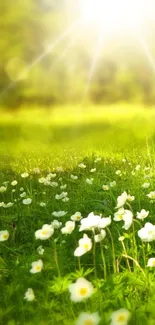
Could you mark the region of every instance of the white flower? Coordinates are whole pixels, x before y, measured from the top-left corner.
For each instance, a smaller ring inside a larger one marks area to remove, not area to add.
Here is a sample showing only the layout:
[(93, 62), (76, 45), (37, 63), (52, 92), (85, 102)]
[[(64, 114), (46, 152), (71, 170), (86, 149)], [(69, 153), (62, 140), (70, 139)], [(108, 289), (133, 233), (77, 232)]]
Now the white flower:
[(137, 165), (135, 168), (136, 171), (139, 171), (141, 167), (141, 165)]
[(32, 203), (32, 199), (30, 198), (26, 198), (28, 199), (25, 199), (22, 201), (24, 205), (30, 205)]
[(150, 242), (154, 240), (155, 240), (155, 225), (153, 225), (150, 223), (146, 223), (143, 228), (142, 228), (138, 231), (138, 235), (141, 239), (142, 241), (146, 242)]
[(87, 280), (84, 278), (79, 278), (74, 284), (70, 284), (68, 290), (69, 288), (70, 295), (71, 293), (70, 299), (75, 302), (80, 302), (90, 297), (94, 292), (94, 288), (92, 284)]
[(97, 158), (96, 158), (94, 162), (96, 163), (101, 161), (101, 158), (99, 157)]
[(71, 220), (74, 221), (80, 221), (82, 218), (82, 216), (80, 212), (76, 212), (75, 214), (71, 216)]
[(45, 180), (43, 184), (46, 186), (50, 186), (51, 184), (50, 179), (49, 181), (46, 177)]
[(91, 314), (86, 312), (82, 312), (79, 316), (75, 324), (76, 325), (98, 325), (100, 321), (100, 318), (98, 312), (94, 313)]
[(109, 189), (109, 185), (103, 185), (102, 187), (104, 191), (108, 191)]
[(136, 215), (137, 218), (142, 220), (146, 218), (149, 214), (149, 211), (147, 211), (144, 209), (143, 209), (139, 212), (137, 212), (137, 217)]
[(85, 169), (86, 167), (87, 166), (83, 163), (79, 163), (81, 164), (78, 164), (78, 167), (82, 169)]
[(25, 292), (24, 299), (26, 299), (28, 301), (33, 301), (35, 298), (34, 292), (32, 288), (27, 288), (29, 289)]
[(132, 223), (133, 219), (133, 215), (131, 211), (129, 210), (124, 210), (124, 208), (120, 208), (114, 215), (114, 221), (119, 221), (123, 220), (124, 222), (124, 226), (122, 227), (126, 230), (128, 230), (130, 227)]
[(11, 182), (12, 187), (13, 186), (15, 186), (19, 183), (15, 180)]
[(14, 189), (12, 189), (12, 193), (15, 193), (17, 191)]
[(12, 202), (8, 202), (8, 203), (3, 205), (4, 208), (9, 208), (13, 206), (15, 204)]
[(146, 182), (142, 184), (142, 187), (145, 189), (149, 188), (150, 184), (149, 182)]
[(2, 230), (4, 231), (0, 231), (0, 241), (4, 241), (8, 240), (9, 236), (9, 232), (6, 230)]
[(49, 173), (46, 178), (48, 179), (46, 180), (51, 180), (51, 179), (56, 177), (56, 173)]
[(101, 221), (101, 216), (95, 215), (94, 214), (92, 211), (88, 216), (87, 218), (83, 218), (81, 221), (81, 225), (79, 231), (87, 230), (91, 230), (95, 228), (98, 228)]
[(43, 226), (43, 227), (35, 232), (35, 235), (36, 239), (46, 240), (50, 238), (53, 234), (54, 232), (54, 227), (53, 229), (52, 225), (46, 224), (44, 225)]
[(124, 214), (124, 210), (125, 212), (124, 208), (120, 208), (114, 215), (114, 221), (119, 221), (123, 220)]
[(92, 173), (94, 173), (96, 170), (96, 168), (94, 168), (89, 171)]
[(86, 182), (87, 184), (92, 185), (93, 183), (94, 178), (88, 179), (87, 177)]
[(120, 196), (118, 196), (117, 200), (117, 204), (116, 208), (120, 208), (124, 206), (126, 202), (127, 201), (131, 202), (132, 201), (136, 198), (135, 197), (128, 194), (127, 193), (125, 190)]
[(119, 196), (118, 196), (117, 200), (117, 204), (116, 208), (120, 208), (123, 207), (127, 200), (128, 196), (127, 192), (125, 191)]
[(21, 199), (22, 198), (26, 196), (26, 192), (24, 192), (20, 194)]
[(123, 173), (119, 170), (117, 170), (115, 174), (119, 176), (123, 175), (121, 174)]
[(110, 325), (127, 325), (130, 318), (130, 313), (127, 309), (123, 308), (120, 309), (112, 313), (111, 317), (111, 321)]
[(35, 273), (41, 272), (41, 271), (43, 267), (43, 263), (41, 259), (37, 261), (36, 261), (31, 264), (32, 268), (30, 269), (30, 273), (36, 274)]
[(23, 178), (26, 178), (30, 175), (26, 172), (25, 172), (21, 174), (22, 179)]
[(116, 181), (112, 181), (114, 182), (110, 182), (110, 187), (115, 187), (116, 185)]
[(125, 164), (126, 160), (127, 159), (122, 159), (122, 163), (123, 161)]
[(50, 186), (53, 187), (58, 187), (58, 183), (56, 182), (50, 182)]
[(35, 174), (39, 174), (40, 173), (40, 169), (37, 167), (38, 168), (34, 168), (33, 171)]
[(131, 211), (129, 210), (125, 210), (124, 212), (123, 221), (124, 219), (124, 224), (123, 228), (126, 230), (127, 230), (131, 227), (133, 220), (133, 215)]
[(103, 229), (101, 229), (101, 233), (94, 236), (94, 239), (96, 243), (100, 242), (104, 239), (106, 235), (106, 231)]
[(6, 188), (7, 186), (9, 182), (10, 181), (4, 181), (3, 184)]
[(70, 174), (72, 175), (70, 175), (71, 179), (76, 180), (78, 179), (78, 176), (74, 175)]
[(45, 202), (41, 202), (38, 204), (42, 207), (45, 207), (46, 205), (46, 203)]
[(7, 189), (7, 187), (5, 186), (1, 186), (0, 189), (0, 193), (2, 193), (6, 191)]
[(41, 246), (40, 245), (37, 249), (37, 251), (39, 255), (43, 255), (44, 251), (43, 247)]
[(44, 183), (46, 179), (44, 178), (46, 177), (42, 177), (38, 179), (38, 182), (42, 184)]
[(149, 199), (154, 200), (155, 198), (155, 191), (151, 191), (150, 193), (146, 195)]
[(62, 223), (57, 220), (53, 220), (51, 224), (54, 229), (59, 229), (61, 227)]
[(84, 233), (83, 238), (80, 239), (78, 243), (79, 243), (79, 245), (76, 249), (74, 253), (74, 256), (81, 256), (85, 254), (86, 253), (91, 250), (92, 246), (92, 240), (85, 234)]
[(66, 197), (61, 200), (64, 202), (68, 202), (70, 200), (68, 199), (70, 198)]
[(105, 218), (104, 217), (102, 218), (101, 219), (98, 226), (100, 228), (105, 228), (110, 225), (112, 220), (111, 221), (111, 216)]
[(155, 258), (149, 258), (147, 265), (147, 267), (155, 267)]
[(60, 189), (65, 190), (67, 186), (67, 184), (63, 184), (65, 185), (61, 185), (60, 188)]
[(65, 211), (55, 211), (51, 214), (56, 217), (61, 217), (66, 215), (68, 213)]
[(68, 194), (67, 192), (63, 192), (60, 194), (56, 194), (55, 197), (56, 200), (60, 200), (66, 197)]
[(5, 205), (5, 203), (4, 202), (0, 202), (0, 207), (4, 207)]
[(127, 201), (131, 202), (134, 201), (135, 197), (130, 195), (127, 196)]
[(75, 222), (71, 221), (67, 221), (65, 224), (65, 228), (64, 226), (61, 230), (62, 234), (71, 234), (73, 231), (75, 227)]

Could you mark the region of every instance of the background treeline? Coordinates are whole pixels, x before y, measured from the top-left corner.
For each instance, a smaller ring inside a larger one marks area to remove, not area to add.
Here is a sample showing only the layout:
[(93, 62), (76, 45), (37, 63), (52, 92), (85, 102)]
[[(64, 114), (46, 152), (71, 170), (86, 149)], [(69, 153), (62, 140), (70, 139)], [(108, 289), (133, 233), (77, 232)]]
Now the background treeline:
[[(4, 106), (8, 106), (13, 108), (25, 104), (50, 105), (54, 104), (81, 103), (86, 96), (86, 100), (95, 103), (109, 103), (119, 101), (131, 101), (151, 104), (155, 104), (155, 65), (153, 61), (153, 57), (155, 58), (155, 23), (150, 18), (143, 28), (142, 33), (145, 39), (142, 43), (136, 35), (136, 33), (110, 35), (103, 43), (99, 53), (97, 55), (98, 37), (97, 32), (94, 28), (88, 30), (80, 26), (76, 28), (52, 50), (52, 46), (64, 31), (71, 26), (78, 16), (78, 6), (75, 1), (55, 0), (7, 0), (0, 3), (0, 80), (0, 103)], [(93, 58), (97, 56), (97, 63), (93, 72)], [(91, 81), (91, 86), (87, 88), (88, 80)], [(39, 61), (38, 56), (42, 56)]]

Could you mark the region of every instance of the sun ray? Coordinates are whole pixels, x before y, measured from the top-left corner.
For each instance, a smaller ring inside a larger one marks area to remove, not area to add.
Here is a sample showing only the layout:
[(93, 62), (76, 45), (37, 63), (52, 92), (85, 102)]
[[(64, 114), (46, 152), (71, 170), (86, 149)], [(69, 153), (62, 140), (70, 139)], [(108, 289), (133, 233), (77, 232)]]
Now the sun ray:
[(77, 19), (67, 30), (56, 39), (54, 43), (53, 44), (53, 40), (50, 44), (46, 50), (39, 56), (29, 65), (28, 70), (30, 70), (37, 64), (45, 58), (48, 54), (53, 52), (53, 51), (59, 43), (60, 43), (64, 40), (65, 40), (66, 37), (69, 36), (80, 23), (79, 19), (78, 21)]
[(64, 50), (56, 60), (55, 63), (57, 63), (65, 58), (65, 57), (69, 50), (73, 47), (77, 40), (79, 36), (79, 30), (78, 33), (72, 37), (71, 41), (69, 43)]
[(93, 58), (89, 73), (88, 80), (84, 93), (83, 99), (82, 101), (82, 105), (84, 104), (89, 92), (91, 85), (92, 81), (95, 71), (97, 64), (99, 60), (99, 57), (101, 49), (103, 45), (103, 41), (104, 37), (103, 33), (100, 33), (99, 38), (98, 36), (97, 43), (95, 49), (95, 51), (93, 53)]
[(154, 72), (155, 72), (155, 60), (154, 60), (150, 51), (147, 43), (144, 38), (140, 35), (138, 33), (137, 37), (143, 49), (145, 54), (148, 59), (148, 60), (152, 67)]
[(47, 55), (51, 54), (58, 45), (67, 38), (71, 33), (72, 36), (72, 34), (80, 24), (80, 20), (78, 19), (68, 28), (53, 42), (53, 39), (52, 41), (49, 45), (47, 49), (42, 53), (28, 66), (24, 72), (22, 71), (21, 70), (20, 78), (12, 82), (6, 87), (1, 91), (0, 96), (1, 96), (5, 95), (8, 91), (14, 88), (22, 78), (22, 75), (31, 71), (33, 68), (35, 66), (44, 59)]

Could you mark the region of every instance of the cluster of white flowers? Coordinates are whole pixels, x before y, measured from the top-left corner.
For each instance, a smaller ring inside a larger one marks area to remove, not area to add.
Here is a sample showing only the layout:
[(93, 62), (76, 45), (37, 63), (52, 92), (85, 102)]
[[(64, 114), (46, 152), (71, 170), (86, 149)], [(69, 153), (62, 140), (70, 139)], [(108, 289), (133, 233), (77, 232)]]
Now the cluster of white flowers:
[(94, 213), (92, 212), (85, 218), (81, 219), (80, 224), (81, 222), (81, 225), (79, 231), (92, 230), (96, 229), (94, 228), (101, 229), (105, 228), (111, 224), (111, 216), (106, 218), (105, 218), (100, 215), (94, 215)]

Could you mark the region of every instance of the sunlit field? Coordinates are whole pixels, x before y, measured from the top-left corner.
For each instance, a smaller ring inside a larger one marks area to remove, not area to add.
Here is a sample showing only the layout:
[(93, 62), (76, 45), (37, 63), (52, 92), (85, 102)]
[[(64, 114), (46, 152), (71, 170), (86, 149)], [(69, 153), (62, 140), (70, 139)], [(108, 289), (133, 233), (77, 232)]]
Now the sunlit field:
[(37, 109), (24, 107), (14, 112), (1, 111), (0, 128), (1, 145), (0, 150), (0, 311), (0, 325), (73, 325), (155, 325), (155, 271), (155, 219), (155, 155), (154, 151), (155, 135), (155, 114), (154, 107), (145, 107), (123, 104), (107, 106), (89, 105), (85, 107), (69, 106)]

